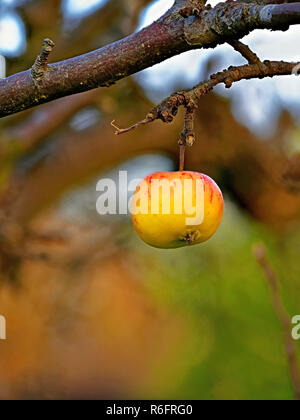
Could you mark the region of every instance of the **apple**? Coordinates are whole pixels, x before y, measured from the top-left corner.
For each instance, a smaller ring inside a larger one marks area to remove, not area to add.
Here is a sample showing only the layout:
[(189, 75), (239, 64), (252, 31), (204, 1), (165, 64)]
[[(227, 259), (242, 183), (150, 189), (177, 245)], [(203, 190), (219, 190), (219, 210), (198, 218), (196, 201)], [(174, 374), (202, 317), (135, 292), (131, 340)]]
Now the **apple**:
[(148, 244), (157, 248), (176, 248), (198, 244), (207, 241), (217, 230), (222, 220), (224, 205), (222, 193), (216, 183), (208, 176), (197, 172), (185, 171), (178, 172), (159, 172), (149, 175), (140, 182), (133, 196), (131, 209), (133, 222), (135, 230), (141, 239)]

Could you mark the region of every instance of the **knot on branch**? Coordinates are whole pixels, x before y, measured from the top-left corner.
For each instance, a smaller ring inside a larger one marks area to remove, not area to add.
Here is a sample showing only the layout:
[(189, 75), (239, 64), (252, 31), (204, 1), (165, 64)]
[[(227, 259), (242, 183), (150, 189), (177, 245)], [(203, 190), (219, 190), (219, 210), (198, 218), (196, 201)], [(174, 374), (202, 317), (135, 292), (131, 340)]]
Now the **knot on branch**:
[[(237, 67), (231, 66), (228, 69), (223, 71), (224, 72), (219, 72), (215, 74), (211, 75), (210, 79), (211, 81), (214, 85), (222, 82), (225, 84), (225, 88), (229, 89), (235, 81), (237, 81), (241, 79), (241, 67)], [(214, 86), (208, 84), (208, 88), (212, 90)]]
[(212, 8), (211, 5), (205, 5), (205, 0), (203, 0), (202, 4), (200, 3), (199, 5), (199, 1), (195, 0), (190, 0), (190, 3), (185, 7), (180, 10), (179, 13), (182, 17), (187, 18), (191, 16), (200, 17), (203, 11), (205, 10), (209, 10)]
[(43, 78), (45, 74), (48, 70), (48, 58), (53, 49), (55, 45), (53, 41), (52, 40), (48, 38), (44, 40), (41, 51), (34, 64), (31, 69), (31, 73), (33, 81), (35, 82), (39, 82)]
[(154, 108), (152, 111), (155, 116), (155, 119), (159, 119), (166, 123), (171, 123), (177, 115), (179, 107), (186, 104), (186, 98), (184, 92), (180, 92), (172, 95), (161, 103), (161, 104)]

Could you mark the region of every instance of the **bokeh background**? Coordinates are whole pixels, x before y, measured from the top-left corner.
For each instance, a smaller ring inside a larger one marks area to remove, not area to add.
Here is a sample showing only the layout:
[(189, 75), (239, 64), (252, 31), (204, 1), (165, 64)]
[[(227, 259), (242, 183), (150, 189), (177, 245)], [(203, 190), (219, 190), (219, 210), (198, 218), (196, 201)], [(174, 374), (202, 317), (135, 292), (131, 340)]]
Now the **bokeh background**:
[[(244, 60), (228, 45), (213, 50), (188, 52), (120, 82), (110, 89), (101, 89), (64, 99), (0, 120), (0, 255), (0, 313), (6, 317), (8, 341), (0, 343), (0, 399), (87, 399), (91, 398), (178, 399), (292, 399), (294, 395), (284, 348), (283, 331), (272, 306), (268, 284), (252, 253), (253, 245), (263, 242), (280, 282), (280, 294), (291, 317), (300, 313), (300, 224), (300, 79), (294, 76), (241, 82), (228, 91), (221, 87), (199, 101), (196, 124), (197, 142), (187, 153), (186, 169), (205, 172), (215, 179), (223, 190), (226, 202), (224, 220), (218, 233), (207, 244), (180, 250), (156, 250), (142, 243), (135, 234), (129, 216), (99, 216), (96, 211), (96, 183), (102, 176), (117, 179), (119, 170), (128, 170), (130, 178), (138, 178), (158, 170), (175, 170), (178, 165), (177, 139), (182, 127), (182, 113), (171, 126), (158, 122), (118, 138), (109, 123), (115, 119), (120, 126), (127, 126), (143, 118), (150, 108), (175, 90), (191, 87), (212, 73), (228, 66), (242, 64)], [(172, 5), (172, 0), (0, 0), (0, 78), (27, 69), (33, 64), (45, 36), (57, 43), (50, 60), (57, 61), (95, 49), (127, 35), (152, 22)], [(244, 39), (262, 58), (300, 61), (299, 39), (300, 27), (295, 26), (286, 32), (256, 31)]]

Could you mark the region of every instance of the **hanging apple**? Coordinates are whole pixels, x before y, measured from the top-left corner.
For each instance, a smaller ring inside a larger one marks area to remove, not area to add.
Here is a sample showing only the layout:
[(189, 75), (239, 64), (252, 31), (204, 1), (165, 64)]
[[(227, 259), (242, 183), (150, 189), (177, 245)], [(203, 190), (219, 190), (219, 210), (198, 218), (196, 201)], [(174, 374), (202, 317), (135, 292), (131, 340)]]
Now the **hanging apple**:
[(217, 230), (222, 220), (224, 204), (222, 193), (216, 183), (208, 176), (197, 172), (185, 171), (178, 172), (160, 172), (147, 176), (138, 186), (133, 196), (132, 205), (132, 218), (135, 229), (140, 238), (149, 245), (159, 248), (176, 248), (198, 244), (207, 241)]

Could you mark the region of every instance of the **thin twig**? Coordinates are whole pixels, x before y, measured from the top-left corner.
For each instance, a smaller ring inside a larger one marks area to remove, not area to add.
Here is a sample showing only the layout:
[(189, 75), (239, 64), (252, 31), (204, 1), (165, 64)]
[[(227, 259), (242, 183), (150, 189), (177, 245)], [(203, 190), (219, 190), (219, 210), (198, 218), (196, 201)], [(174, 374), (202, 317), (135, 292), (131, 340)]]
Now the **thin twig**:
[(174, 119), (177, 114), (179, 106), (184, 105), (188, 102), (185, 97), (184, 92), (182, 93), (176, 93), (172, 95), (166, 99), (160, 104), (152, 109), (147, 115), (145, 119), (127, 128), (123, 129), (115, 125), (115, 119), (111, 124), (116, 130), (115, 134), (120, 135), (126, 133), (135, 129), (142, 125), (147, 124), (159, 119), (166, 123), (171, 123)]
[(38, 82), (39, 80), (43, 78), (45, 74), (48, 70), (48, 58), (53, 49), (55, 45), (53, 41), (52, 40), (48, 38), (44, 40), (41, 51), (34, 64), (31, 69), (31, 73), (33, 80)]
[(237, 40), (233, 40), (228, 42), (229, 46), (230, 45), (238, 52), (247, 60), (249, 64), (253, 64), (261, 62), (260, 61), (259, 57), (249, 48), (250, 47)]
[(278, 276), (268, 261), (265, 245), (261, 244), (254, 247), (253, 252), (255, 258), (262, 269), (270, 287), (272, 302), (275, 312), (283, 328), (285, 339), (285, 351), (296, 399), (300, 401), (300, 372), (297, 358), (295, 342), (294, 341), (291, 334), (291, 320), (280, 296)]
[(114, 119), (111, 123), (111, 126), (116, 129), (115, 134), (118, 135), (124, 134), (137, 128), (140, 126), (145, 125), (154, 121), (156, 118), (149, 113), (144, 120), (141, 121), (137, 123), (130, 127), (124, 129), (120, 128), (115, 124), (115, 120)]
[(62, 245), (66, 245), (70, 240), (70, 238), (63, 234), (59, 232), (47, 232), (41, 233), (30, 230), (26, 234), (26, 238), (28, 241), (42, 243), (49, 244)]

